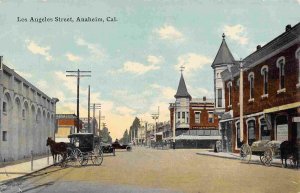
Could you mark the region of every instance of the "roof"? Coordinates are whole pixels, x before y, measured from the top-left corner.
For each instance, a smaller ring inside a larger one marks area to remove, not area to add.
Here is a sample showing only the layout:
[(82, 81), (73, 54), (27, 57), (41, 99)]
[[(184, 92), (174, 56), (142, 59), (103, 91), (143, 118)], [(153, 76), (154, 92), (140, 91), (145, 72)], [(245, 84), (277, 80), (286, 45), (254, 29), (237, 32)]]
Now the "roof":
[(183, 76), (182, 72), (181, 75), (181, 76), (177, 91), (175, 95), (173, 96), (176, 98), (190, 98), (191, 100), (191, 95), (188, 93), (185, 82)]
[[(243, 68), (247, 70), (248, 69), (262, 62), (262, 60), (266, 60), (276, 54), (276, 50), (277, 50), (287, 45), (291, 45), (290, 46), (300, 42), (300, 22), (293, 27), (275, 38), (259, 49), (247, 56), (244, 60)], [(221, 74), (222, 79), (226, 81), (235, 77), (239, 75), (239, 65), (234, 65), (229, 69), (231, 70), (225, 69)]]
[(234, 62), (235, 60), (230, 51), (225, 40), (225, 36), (223, 33), (223, 39), (217, 54), (214, 60), (214, 61), (211, 66), (213, 69), (216, 65), (229, 64), (234, 64)]

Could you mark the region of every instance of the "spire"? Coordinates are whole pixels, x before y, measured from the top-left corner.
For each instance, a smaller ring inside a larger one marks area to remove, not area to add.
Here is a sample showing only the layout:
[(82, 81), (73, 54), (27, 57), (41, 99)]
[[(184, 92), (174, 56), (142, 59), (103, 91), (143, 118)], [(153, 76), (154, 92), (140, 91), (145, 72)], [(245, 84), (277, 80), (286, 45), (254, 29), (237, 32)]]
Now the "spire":
[(181, 69), (181, 76), (178, 87), (176, 94), (173, 96), (176, 98), (187, 98), (191, 99), (191, 95), (188, 93), (185, 82), (183, 76), (182, 72), (183, 70), (182, 66)]
[(223, 32), (222, 37), (222, 42), (219, 49), (217, 54), (214, 60), (214, 61), (211, 66), (213, 68), (215, 68), (216, 65), (229, 64), (234, 64), (234, 62), (235, 60), (230, 51), (225, 40), (225, 35)]

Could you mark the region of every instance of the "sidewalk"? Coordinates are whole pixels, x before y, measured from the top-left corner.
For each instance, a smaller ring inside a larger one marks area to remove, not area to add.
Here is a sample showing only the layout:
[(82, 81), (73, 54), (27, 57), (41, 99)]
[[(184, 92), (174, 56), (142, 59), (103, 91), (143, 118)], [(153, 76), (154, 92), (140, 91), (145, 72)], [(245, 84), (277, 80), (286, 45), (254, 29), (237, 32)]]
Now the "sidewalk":
[(48, 158), (46, 155), (46, 157), (33, 160), (33, 170), (31, 170), (31, 163), (30, 159), (28, 162), (28, 160), (24, 162), (11, 165), (2, 166), (0, 162), (0, 184), (2, 184), (9, 180), (27, 175), (40, 170), (48, 167), (52, 165), (53, 165), (53, 160), (51, 155), (49, 158), (49, 165), (48, 162)]
[[(220, 152), (216, 153), (212, 151), (214, 150), (203, 150), (203, 151), (196, 153), (199, 155), (211, 156), (216, 157), (230, 159), (235, 159), (240, 160), (240, 156), (239, 153), (224, 152)], [(262, 164), (260, 160), (259, 156), (255, 155), (252, 155), (251, 158), (251, 162)], [(273, 157), (272, 164), (280, 164), (281, 166), (281, 160), (279, 159), (274, 159)]]

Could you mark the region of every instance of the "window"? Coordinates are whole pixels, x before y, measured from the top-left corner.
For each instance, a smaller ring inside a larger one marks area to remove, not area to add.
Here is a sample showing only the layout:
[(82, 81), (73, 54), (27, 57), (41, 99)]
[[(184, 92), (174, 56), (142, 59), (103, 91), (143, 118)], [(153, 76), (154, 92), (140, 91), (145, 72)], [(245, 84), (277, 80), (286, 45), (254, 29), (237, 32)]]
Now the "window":
[(25, 119), (25, 109), (23, 109), (22, 112), (22, 117), (24, 121)]
[(250, 147), (255, 140), (255, 120), (249, 120), (248, 123), (248, 145), (249, 143)]
[(240, 148), (242, 145), (242, 143), (240, 139), (240, 122), (237, 122), (236, 125), (236, 140), (237, 148)]
[(300, 48), (298, 48), (296, 52), (296, 59), (298, 59), (298, 82), (297, 86), (299, 89), (300, 85)]
[(232, 88), (232, 82), (228, 82), (227, 86), (228, 90), (228, 104), (230, 108), (232, 104), (232, 98), (231, 94)]
[(7, 113), (7, 103), (5, 102), (3, 102), (3, 113)]
[(180, 112), (178, 112), (178, 119), (180, 119)]
[(277, 64), (276, 64), (279, 69), (279, 90), (281, 90), (285, 88), (285, 68), (284, 70), (285, 64), (285, 59), (284, 57), (280, 57), (277, 61)]
[(182, 119), (185, 119), (185, 112), (182, 112)]
[(217, 89), (217, 93), (218, 101), (217, 100), (218, 107), (222, 107), (222, 89)]
[(195, 123), (200, 123), (200, 112), (195, 112)]
[(267, 95), (268, 93), (268, 66), (263, 66), (261, 70), (261, 73), (263, 77), (263, 95)]
[(213, 112), (209, 112), (208, 115), (208, 121), (209, 123), (213, 123), (214, 121), (214, 116)]
[(249, 86), (249, 90), (250, 88), (249, 93), (249, 98), (250, 100), (254, 98), (254, 73), (252, 72), (251, 73), (250, 72), (248, 76)]
[(261, 140), (271, 140), (270, 131), (267, 126), (267, 124), (265, 118), (261, 118), (260, 121), (260, 126)]
[(7, 131), (3, 131), (2, 134), (2, 141), (7, 141)]

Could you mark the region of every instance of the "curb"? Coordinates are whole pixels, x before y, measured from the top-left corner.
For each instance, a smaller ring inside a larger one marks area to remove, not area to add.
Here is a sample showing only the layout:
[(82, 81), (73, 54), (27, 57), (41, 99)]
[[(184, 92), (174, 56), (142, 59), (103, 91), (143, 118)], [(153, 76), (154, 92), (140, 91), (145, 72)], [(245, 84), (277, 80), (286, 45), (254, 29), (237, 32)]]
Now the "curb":
[(239, 158), (237, 157), (229, 157), (217, 155), (209, 154), (201, 153), (197, 153), (195, 154), (201, 155), (214, 157), (223, 158), (235, 160), (239, 160)]
[(25, 177), (33, 174), (46, 169), (51, 167), (55, 164), (51, 164), (49, 165), (34, 171), (28, 173), (21, 176), (20, 176), (13, 178), (1, 181), (0, 182), (0, 186), (9, 184), (11, 182), (15, 180), (19, 180)]

